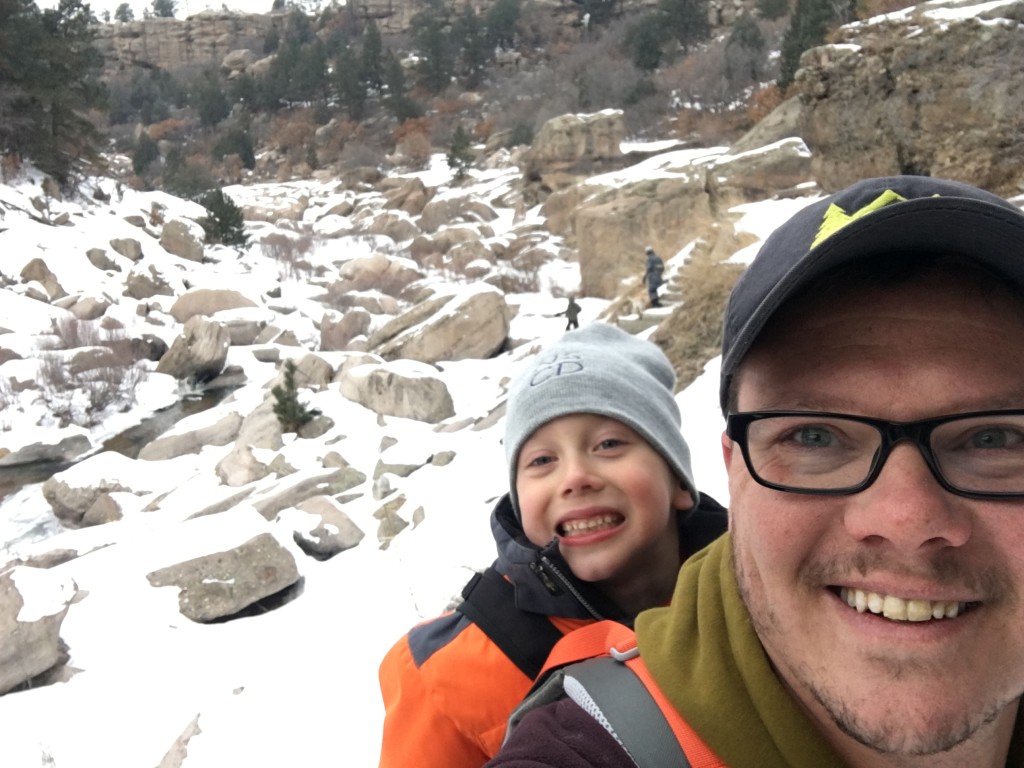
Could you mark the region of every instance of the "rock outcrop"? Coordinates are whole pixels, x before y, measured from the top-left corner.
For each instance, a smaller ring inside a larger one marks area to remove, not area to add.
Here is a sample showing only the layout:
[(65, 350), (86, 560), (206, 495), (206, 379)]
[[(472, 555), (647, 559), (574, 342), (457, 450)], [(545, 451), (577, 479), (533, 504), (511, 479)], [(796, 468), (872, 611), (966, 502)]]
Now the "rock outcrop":
[(898, 174), (919, 174), (961, 179), (1009, 196), (1024, 190), (1024, 156), (1021, 152), (1020, 105), (1024, 97), (1024, 70), (1014, 64), (1024, 56), (1024, 3), (958, 3), (953, 15), (945, 4), (922, 4), (864, 22), (846, 25), (833, 35), (834, 43), (805, 52), (796, 76), (802, 107), (800, 134), (813, 154), (812, 173), (826, 190), (838, 189), (862, 177)]
[(242, 49), (262, 50), (264, 40), (271, 29), (284, 23), (283, 15), (238, 13), (223, 11), (205, 11), (184, 19), (154, 18), (121, 23), (97, 25), (95, 45), (106, 61), (108, 71), (135, 67), (173, 71), (185, 66), (205, 67), (211, 64), (219, 65), (227, 57)]

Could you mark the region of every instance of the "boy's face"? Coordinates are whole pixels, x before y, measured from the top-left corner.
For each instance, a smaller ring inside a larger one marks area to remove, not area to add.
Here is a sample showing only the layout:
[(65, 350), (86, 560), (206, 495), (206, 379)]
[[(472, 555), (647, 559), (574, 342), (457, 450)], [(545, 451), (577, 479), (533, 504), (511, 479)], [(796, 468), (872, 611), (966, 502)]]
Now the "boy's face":
[(628, 592), (654, 577), (674, 583), (680, 560), (675, 510), (693, 507), (691, 495), (680, 483), (662, 456), (638, 433), (615, 419), (591, 414), (572, 414), (552, 420), (533, 433), (521, 448), (516, 469), (516, 484), (524, 531), (531, 542), (542, 547), (558, 536), (562, 553), (576, 577), (588, 582), (603, 582), (608, 594)]

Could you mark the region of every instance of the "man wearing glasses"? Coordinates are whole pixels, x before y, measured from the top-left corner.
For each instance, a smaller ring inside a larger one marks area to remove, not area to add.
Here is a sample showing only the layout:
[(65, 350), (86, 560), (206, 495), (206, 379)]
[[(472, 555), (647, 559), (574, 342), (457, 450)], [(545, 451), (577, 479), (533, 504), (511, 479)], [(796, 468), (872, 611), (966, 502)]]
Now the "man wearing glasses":
[[(1019, 705), (1024, 688), (1024, 216), (1018, 208), (971, 186), (922, 177), (868, 179), (803, 209), (773, 233), (731, 294), (724, 331), (721, 400), (728, 422), (722, 441), (731, 499), (730, 532), (683, 565), (671, 606), (646, 611), (635, 621), (639, 655), (691, 765), (748, 768), (1024, 766), (1024, 730)], [(569, 698), (528, 713), (491, 766), (635, 766), (609, 731)]]

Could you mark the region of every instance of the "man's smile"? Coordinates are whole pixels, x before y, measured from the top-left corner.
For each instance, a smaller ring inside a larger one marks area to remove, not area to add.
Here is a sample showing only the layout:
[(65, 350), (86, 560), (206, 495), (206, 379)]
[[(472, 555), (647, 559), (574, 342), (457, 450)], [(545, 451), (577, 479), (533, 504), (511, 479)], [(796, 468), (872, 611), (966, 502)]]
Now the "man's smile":
[(957, 601), (910, 599), (892, 595), (841, 586), (838, 591), (839, 597), (851, 607), (861, 613), (868, 612), (896, 621), (920, 622), (935, 619), (948, 619), (955, 618), (967, 609), (968, 603)]

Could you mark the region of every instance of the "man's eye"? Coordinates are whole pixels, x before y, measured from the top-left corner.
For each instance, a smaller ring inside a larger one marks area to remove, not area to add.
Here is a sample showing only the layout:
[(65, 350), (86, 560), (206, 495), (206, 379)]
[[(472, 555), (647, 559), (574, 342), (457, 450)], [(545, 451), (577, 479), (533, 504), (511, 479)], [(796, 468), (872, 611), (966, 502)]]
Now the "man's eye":
[(815, 448), (823, 448), (831, 446), (834, 442), (834, 436), (832, 432), (826, 428), (814, 426), (806, 426), (793, 430), (790, 439), (801, 446)]
[(1024, 443), (1024, 437), (1019, 430), (996, 427), (992, 427), (975, 431), (970, 438), (970, 447), (980, 449), (996, 449), (1021, 448)]

